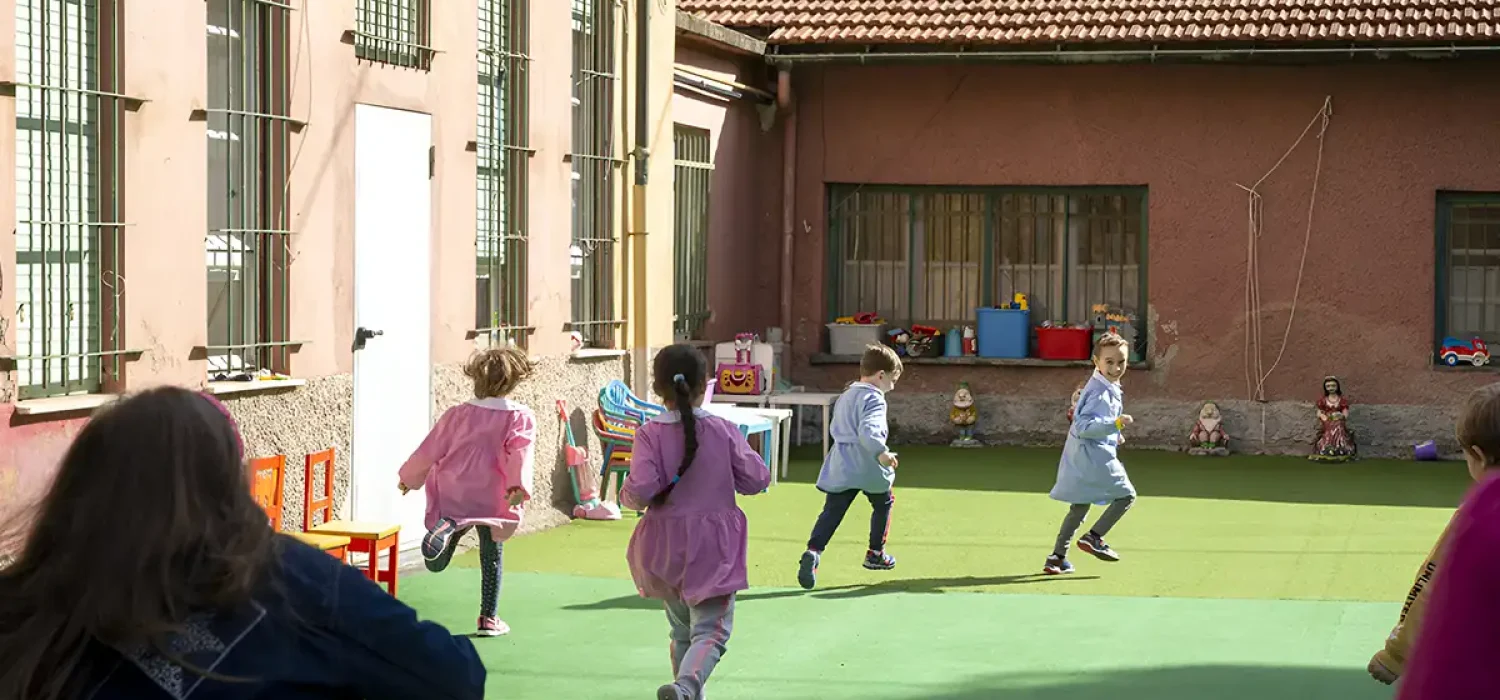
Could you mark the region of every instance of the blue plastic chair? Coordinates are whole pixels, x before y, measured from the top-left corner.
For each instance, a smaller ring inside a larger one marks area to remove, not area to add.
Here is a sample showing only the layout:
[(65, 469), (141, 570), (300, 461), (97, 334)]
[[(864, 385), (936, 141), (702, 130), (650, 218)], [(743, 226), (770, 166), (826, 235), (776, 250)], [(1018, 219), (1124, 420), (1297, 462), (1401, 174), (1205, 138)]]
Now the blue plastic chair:
[(618, 420), (633, 423), (637, 426), (666, 410), (663, 406), (645, 401), (637, 397), (621, 380), (613, 380), (601, 388), (599, 395), (599, 406), (605, 413)]

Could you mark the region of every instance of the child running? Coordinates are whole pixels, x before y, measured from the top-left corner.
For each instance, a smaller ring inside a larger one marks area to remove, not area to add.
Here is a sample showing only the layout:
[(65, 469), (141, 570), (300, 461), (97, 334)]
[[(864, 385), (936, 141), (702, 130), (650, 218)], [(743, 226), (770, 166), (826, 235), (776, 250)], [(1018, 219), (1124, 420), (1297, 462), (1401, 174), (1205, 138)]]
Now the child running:
[(674, 681), (658, 688), (658, 700), (701, 700), (705, 683), (726, 650), (732, 627), (736, 593), (748, 588), (746, 564), (747, 522), (735, 499), (736, 493), (749, 496), (763, 492), (770, 485), (770, 471), (732, 422), (702, 410), (708, 363), (691, 345), (675, 344), (662, 349), (653, 361), (653, 388), (668, 410), (644, 423), (636, 432), (631, 468), (619, 498), (626, 507), (645, 511), (632, 536), (626, 555), (632, 576), (641, 596), (663, 600), (670, 629), (670, 652)]
[(1067, 556), (1070, 541), (1087, 516), (1091, 504), (1108, 505), (1107, 509), (1088, 533), (1078, 540), (1078, 548), (1106, 562), (1117, 562), (1121, 558), (1103, 539), (1135, 502), (1136, 493), (1115, 450), (1123, 440), (1123, 428), (1133, 422), (1132, 416), (1123, 413), (1123, 391), (1119, 383), (1126, 370), (1129, 342), (1113, 332), (1102, 335), (1096, 343), (1092, 355), (1096, 370), (1079, 397), (1059, 465), (1056, 483), (1050, 494), (1051, 498), (1071, 505), (1062, 523), (1052, 554), (1045, 561), (1043, 572), (1050, 575), (1071, 573), (1074, 569)]
[(426, 523), (429, 530), (421, 545), (427, 569), (438, 573), (447, 567), (464, 531), (477, 529), (480, 551), (482, 586), (477, 636), (490, 637), (508, 634), (510, 627), (496, 616), (501, 581), (503, 543), (516, 532), (522, 521), (525, 501), (530, 500), (536, 423), (531, 409), (505, 397), (534, 370), (526, 354), (514, 346), (488, 350), (473, 357), (464, 372), (473, 382), (475, 399), (447, 410), (420, 446), (400, 469), (398, 488), (403, 492), (425, 487), (427, 500)]
[(830, 422), (830, 431), (835, 444), (826, 456), (816, 486), (826, 494), (824, 507), (815, 524), (799, 566), (798, 582), (805, 589), (814, 588), (821, 556), (857, 495), (863, 492), (872, 507), (868, 548), (863, 565), (866, 569), (889, 570), (895, 567), (896, 559), (885, 551), (894, 500), (892, 491), (898, 459), (887, 447), (888, 431), (886, 393), (894, 389), (904, 367), (893, 349), (883, 345), (869, 345), (861, 358), (860, 379), (852, 383), (836, 401)]

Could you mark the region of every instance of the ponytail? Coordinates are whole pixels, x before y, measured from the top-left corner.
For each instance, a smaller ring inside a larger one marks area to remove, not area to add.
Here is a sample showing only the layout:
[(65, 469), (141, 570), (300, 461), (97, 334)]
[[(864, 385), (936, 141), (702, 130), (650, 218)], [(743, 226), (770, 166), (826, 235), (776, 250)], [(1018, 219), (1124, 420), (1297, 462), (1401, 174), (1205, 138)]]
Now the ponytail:
[(675, 374), (672, 379), (674, 402), (679, 412), (684, 433), (684, 446), (683, 459), (673, 480), (653, 501), (651, 505), (658, 506), (663, 504), (677, 482), (687, 470), (695, 458), (698, 447), (696, 420), (694, 412), (693, 390), (683, 374)]

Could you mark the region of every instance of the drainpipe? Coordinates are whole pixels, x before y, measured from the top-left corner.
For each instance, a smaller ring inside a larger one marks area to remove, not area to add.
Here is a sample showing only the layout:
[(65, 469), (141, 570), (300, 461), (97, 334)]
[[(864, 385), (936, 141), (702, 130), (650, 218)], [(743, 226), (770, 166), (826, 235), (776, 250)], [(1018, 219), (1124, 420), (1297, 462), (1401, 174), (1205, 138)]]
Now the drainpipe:
[(783, 342), (789, 351), (792, 342), (793, 332), (793, 314), (792, 310), (795, 207), (797, 117), (789, 67), (782, 67), (778, 69), (776, 95), (778, 109), (784, 113), (783, 140), (783, 162), (782, 245), (780, 311)]
[(634, 243), (632, 247), (633, 281), (632, 301), (636, 311), (632, 319), (634, 355), (633, 370), (640, 386), (646, 386), (643, 381), (648, 358), (647, 237), (647, 186), (649, 182), (649, 93), (651, 4), (649, 0), (635, 0), (635, 23), (637, 27), (635, 73), (635, 138), (631, 236)]

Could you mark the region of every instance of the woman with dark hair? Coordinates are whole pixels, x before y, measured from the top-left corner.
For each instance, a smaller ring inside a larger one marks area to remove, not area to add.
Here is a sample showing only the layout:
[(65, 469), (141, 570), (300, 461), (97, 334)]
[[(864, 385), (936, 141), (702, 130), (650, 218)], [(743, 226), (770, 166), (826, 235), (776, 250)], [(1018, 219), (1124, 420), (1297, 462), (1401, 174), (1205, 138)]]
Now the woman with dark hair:
[(407, 698), (482, 699), (486, 672), (471, 643), (425, 621), (350, 566), (269, 528), (266, 514), (252, 498), (239, 435), (223, 406), (209, 396), (178, 388), (157, 388), (127, 399), (89, 421), (65, 455), (50, 490), (31, 519), (17, 558), (0, 574), (0, 698), (32, 700), (115, 699), (224, 700), (342, 698)]

